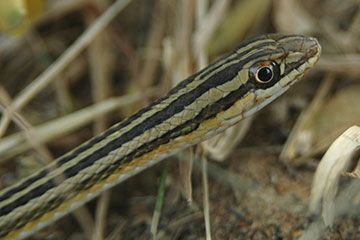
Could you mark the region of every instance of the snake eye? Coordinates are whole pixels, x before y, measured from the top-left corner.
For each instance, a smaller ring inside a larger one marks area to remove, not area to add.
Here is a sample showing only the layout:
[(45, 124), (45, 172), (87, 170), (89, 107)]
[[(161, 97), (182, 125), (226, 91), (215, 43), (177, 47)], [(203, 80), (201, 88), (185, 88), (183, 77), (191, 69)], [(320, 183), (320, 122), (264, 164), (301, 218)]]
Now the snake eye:
[(280, 76), (280, 68), (278, 63), (274, 61), (262, 61), (254, 64), (249, 70), (249, 76), (258, 87), (263, 88), (271, 86), (277, 82), (279, 80)]
[(265, 83), (271, 81), (274, 75), (273, 70), (269, 67), (263, 67), (259, 69), (258, 69), (256, 73), (255, 78), (258, 82), (263, 83)]

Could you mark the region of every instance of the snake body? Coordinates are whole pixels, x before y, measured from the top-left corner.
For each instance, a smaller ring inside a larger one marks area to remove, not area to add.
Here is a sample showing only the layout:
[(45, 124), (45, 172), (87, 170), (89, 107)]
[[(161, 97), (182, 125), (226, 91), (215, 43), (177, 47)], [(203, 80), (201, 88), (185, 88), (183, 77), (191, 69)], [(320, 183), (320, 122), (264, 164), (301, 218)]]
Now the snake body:
[(178, 151), (216, 135), (244, 118), (257, 112), (284, 92), (318, 62), (321, 48), (315, 38), (295, 35), (268, 34), (244, 42), (232, 52), (181, 82), (164, 97), (125, 120), (113, 126), (106, 131), (81, 145), (43, 169), (0, 192), (0, 239), (22, 239), (55, 221), (106, 190)]

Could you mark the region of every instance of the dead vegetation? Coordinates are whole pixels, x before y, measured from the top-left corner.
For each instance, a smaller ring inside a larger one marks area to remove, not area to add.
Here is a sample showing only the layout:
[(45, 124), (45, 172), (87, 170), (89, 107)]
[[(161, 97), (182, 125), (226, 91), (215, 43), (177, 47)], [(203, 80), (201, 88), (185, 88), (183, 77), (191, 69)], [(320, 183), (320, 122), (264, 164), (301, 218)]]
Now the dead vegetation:
[[(14, 9), (25, 8), (29, 15), (20, 19), (20, 29), (2, 17), (0, 25), (3, 31), (0, 36), (0, 187), (6, 187), (68, 151), (166, 93), (174, 85), (228, 51), (246, 38), (268, 32), (278, 32), (310, 35), (318, 38), (323, 48), (323, 54), (318, 64), (300, 83), (242, 127), (240, 136), (220, 136), (215, 145), (221, 149), (214, 149), (214, 143), (207, 143), (213, 148), (204, 151), (211, 159), (226, 159), (220, 163), (208, 162), (209, 186), (209, 217), (212, 239), (360, 239), (359, 199), (358, 136), (349, 141), (355, 145), (350, 155), (344, 155), (345, 145), (336, 150), (339, 168), (335, 167), (331, 175), (336, 181), (318, 180), (326, 187), (313, 189), (312, 215), (308, 211), (312, 180), (317, 166), (325, 151), (349, 127), (360, 124), (360, 4), (354, 0), (339, 1), (335, 0), (244, 0), (240, 1), (216, 0), (146, 0), (122, 0), (112, 1), (90, 0), (27, 1), (29, 5), (21, 6), (14, 1), (7, 1)], [(161, 164), (120, 185), (75, 213), (76, 218), (68, 216), (35, 235), (33, 239), (151, 239), (155, 231), (158, 239), (205, 239), (206, 234), (203, 210), (203, 194), (199, 155), (195, 154), (191, 185), (190, 180), (191, 164), (180, 164), (192, 157), (187, 151), (169, 160), (169, 173), (164, 183), (165, 189), (162, 209), (156, 224), (156, 232), (152, 222), (161, 171)], [(338, 191), (329, 193), (324, 190), (335, 186)], [(320, 211), (330, 207), (331, 212), (321, 212), (324, 219), (319, 216)], [(217, 144), (227, 138), (229, 142)], [(230, 142), (236, 138), (240, 143)]]

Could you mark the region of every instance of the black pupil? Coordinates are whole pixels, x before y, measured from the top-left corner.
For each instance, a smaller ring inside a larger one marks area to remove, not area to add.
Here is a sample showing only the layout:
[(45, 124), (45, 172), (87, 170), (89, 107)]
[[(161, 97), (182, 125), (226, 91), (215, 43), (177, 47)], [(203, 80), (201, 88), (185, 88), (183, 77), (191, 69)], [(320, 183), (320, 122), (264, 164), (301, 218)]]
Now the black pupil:
[(268, 67), (265, 67), (261, 68), (258, 72), (258, 79), (261, 81), (266, 82), (271, 80), (273, 76), (272, 70)]

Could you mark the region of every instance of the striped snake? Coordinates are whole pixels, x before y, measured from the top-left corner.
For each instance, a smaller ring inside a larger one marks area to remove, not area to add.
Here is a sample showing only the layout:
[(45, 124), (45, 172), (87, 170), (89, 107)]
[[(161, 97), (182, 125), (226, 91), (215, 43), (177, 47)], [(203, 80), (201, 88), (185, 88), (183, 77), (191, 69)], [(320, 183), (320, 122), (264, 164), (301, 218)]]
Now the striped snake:
[(101, 134), (86, 142), (39, 171), (0, 192), (0, 239), (22, 239), (27, 237), (77, 208), (108, 189), (180, 150), (205, 140), (223, 131), (242, 119), (255, 113), (283, 93), (317, 63), (322, 49), (315, 38), (296, 35), (269, 34), (245, 41), (230, 54), (221, 58), (199, 72), (187, 78), (170, 91), (167, 95), (123, 121), (113, 126)]

